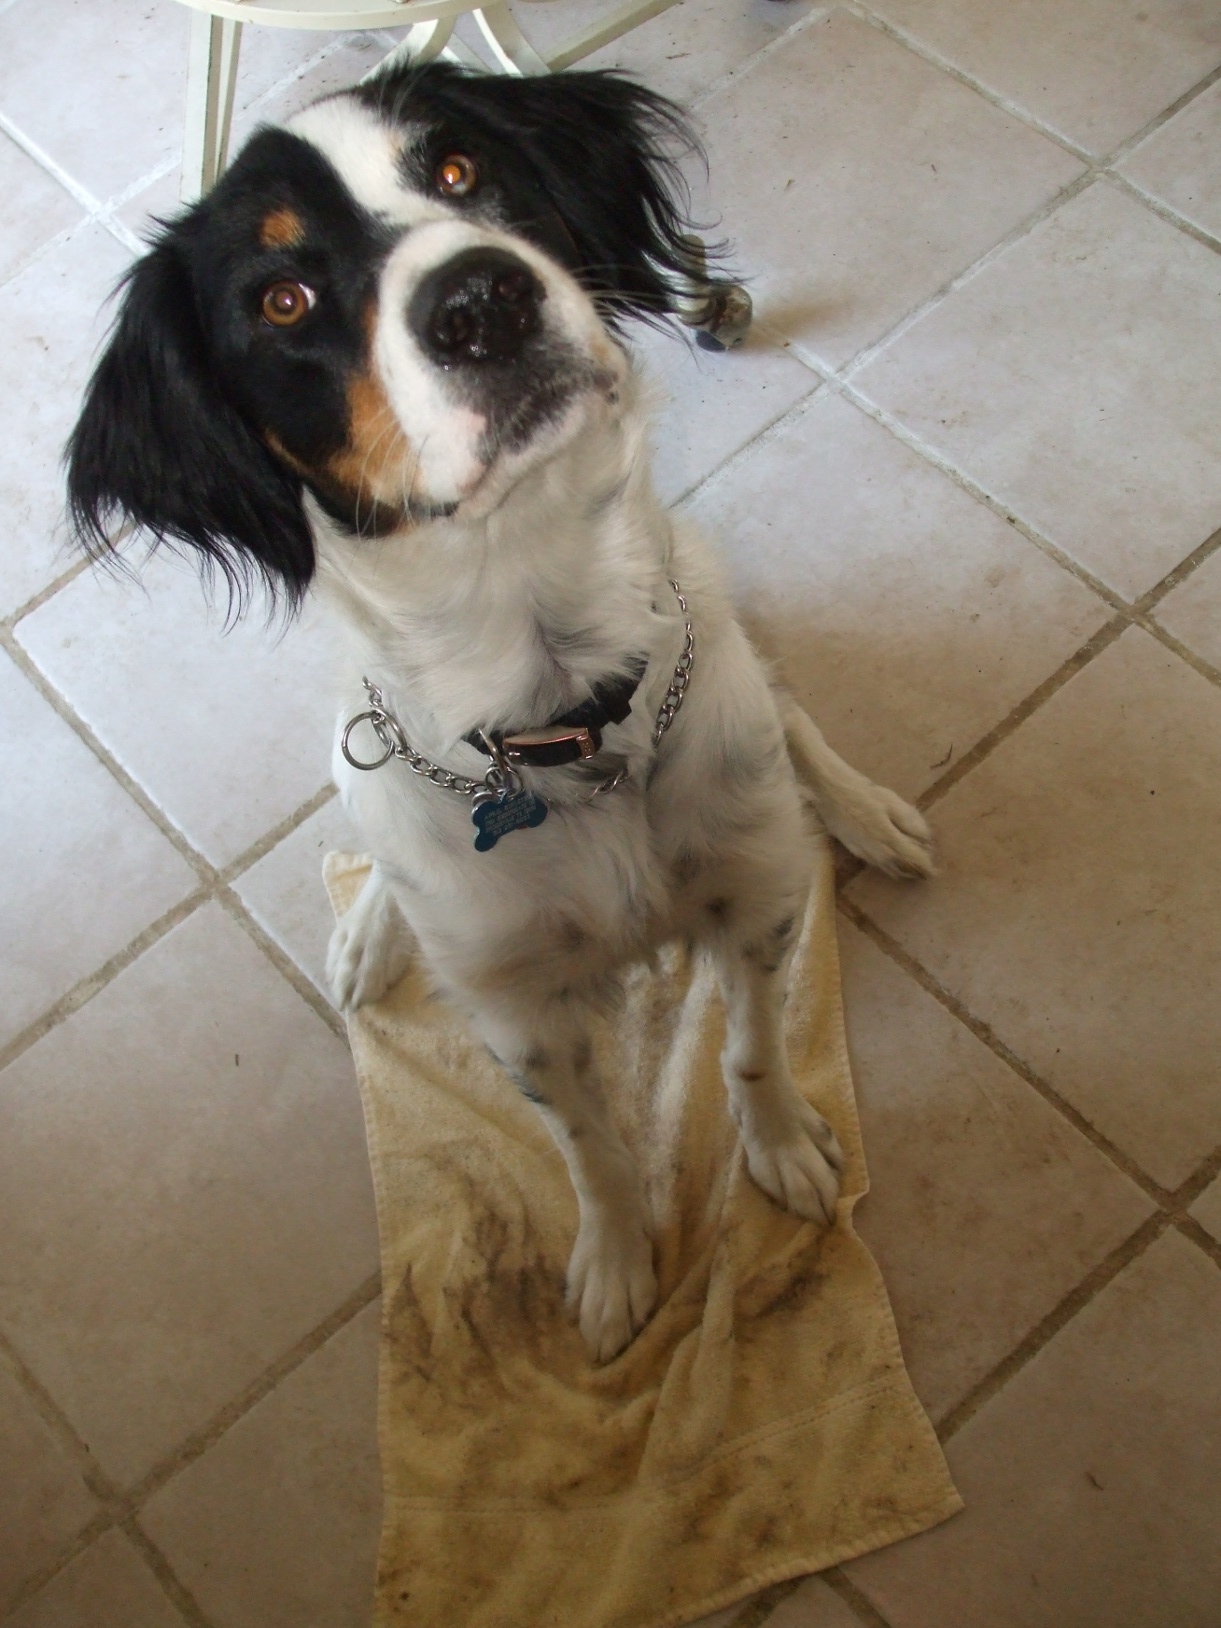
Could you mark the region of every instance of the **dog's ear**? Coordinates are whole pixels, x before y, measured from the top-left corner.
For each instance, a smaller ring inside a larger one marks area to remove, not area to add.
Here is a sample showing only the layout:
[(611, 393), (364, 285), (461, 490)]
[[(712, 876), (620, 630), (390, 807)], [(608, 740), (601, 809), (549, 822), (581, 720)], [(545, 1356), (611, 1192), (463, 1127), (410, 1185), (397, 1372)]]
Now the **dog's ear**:
[(702, 147), (681, 110), (668, 99), (616, 72), (588, 70), (512, 81), (512, 89), (525, 105), (514, 139), (522, 143), (575, 244), (579, 277), (612, 319), (620, 312), (647, 317), (673, 311), (682, 285), (705, 280), (707, 252), (716, 260), (720, 250), (691, 245), (690, 196), (679, 162), (687, 156), (703, 161)]
[(79, 543), (94, 557), (110, 555), (115, 530), (126, 519), (161, 541), (185, 544), (198, 551), (205, 570), (216, 568), (225, 576), (233, 604), (240, 606), (252, 581), (261, 575), (274, 598), (298, 603), (314, 572), (314, 546), (303, 509), (301, 483), (275, 460), (234, 407), (225, 400), (210, 369), (190, 278), (172, 230), (127, 275), (119, 317), (91, 380), (82, 413), (67, 447), (69, 509)]

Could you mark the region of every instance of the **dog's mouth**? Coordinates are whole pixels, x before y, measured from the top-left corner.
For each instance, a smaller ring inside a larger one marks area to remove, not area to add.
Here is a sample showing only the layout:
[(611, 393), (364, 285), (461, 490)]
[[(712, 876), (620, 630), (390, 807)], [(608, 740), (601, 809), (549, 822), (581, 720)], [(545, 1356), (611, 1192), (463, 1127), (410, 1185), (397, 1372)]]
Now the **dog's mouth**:
[(613, 411), (619, 404), (621, 385), (619, 376), (569, 346), (551, 344), (547, 356), (493, 378), (485, 374), (475, 381), (464, 381), (469, 416), (466, 422), (482, 418), (483, 428), (473, 435), (466, 475), (453, 499), (413, 500), (408, 517), (433, 519), (488, 512), (503, 500), (527, 471), (548, 462), (569, 442), (599, 403)]

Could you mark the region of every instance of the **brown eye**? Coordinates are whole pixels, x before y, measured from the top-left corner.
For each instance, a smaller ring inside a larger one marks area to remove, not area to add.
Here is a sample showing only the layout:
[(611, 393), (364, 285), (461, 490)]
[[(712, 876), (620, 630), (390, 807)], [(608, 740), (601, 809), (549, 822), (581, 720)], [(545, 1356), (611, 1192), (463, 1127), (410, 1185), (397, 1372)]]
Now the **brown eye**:
[(261, 304), (261, 313), (264, 320), (276, 327), (290, 327), (300, 322), (317, 301), (312, 289), (296, 281), (284, 280), (272, 284), (264, 292)]
[(438, 189), (447, 196), (464, 197), (475, 191), (479, 179), (477, 167), (472, 159), (463, 154), (452, 154), (442, 159), (435, 172), (435, 179)]

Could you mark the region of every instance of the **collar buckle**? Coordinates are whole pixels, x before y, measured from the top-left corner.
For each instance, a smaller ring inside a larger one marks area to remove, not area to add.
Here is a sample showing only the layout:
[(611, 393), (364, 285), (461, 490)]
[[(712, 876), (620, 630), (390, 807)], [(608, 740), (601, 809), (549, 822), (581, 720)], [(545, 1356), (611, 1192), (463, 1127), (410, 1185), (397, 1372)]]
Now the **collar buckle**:
[(502, 736), (501, 747), (509, 763), (531, 762), (531, 757), (538, 758), (538, 748), (565, 748), (568, 761), (586, 760), (595, 756), (600, 748), (601, 742), (592, 728), (584, 725), (569, 725), (522, 731)]

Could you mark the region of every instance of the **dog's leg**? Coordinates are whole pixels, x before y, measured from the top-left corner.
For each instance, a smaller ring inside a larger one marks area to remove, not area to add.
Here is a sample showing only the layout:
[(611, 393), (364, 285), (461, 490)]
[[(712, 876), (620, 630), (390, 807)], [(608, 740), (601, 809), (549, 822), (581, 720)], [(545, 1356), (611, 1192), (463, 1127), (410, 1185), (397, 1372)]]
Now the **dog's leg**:
[(775, 692), (790, 752), (801, 779), (809, 786), (816, 810), (829, 832), (861, 859), (891, 875), (912, 878), (930, 877), (936, 868), (932, 833), (922, 815), (896, 793), (875, 783), (838, 757), (805, 711), (783, 689)]
[(475, 1018), (490, 1048), (523, 1093), (538, 1108), (566, 1162), (578, 1202), (580, 1224), (567, 1275), (568, 1308), (577, 1314), (582, 1334), (595, 1360), (605, 1362), (617, 1355), (640, 1330), (654, 1307), (657, 1289), (645, 1208), (636, 1163), (610, 1120), (594, 1070), (590, 1040), (580, 1023), (566, 1010), (517, 1021), (479, 1012)]
[(355, 901), (333, 930), (328, 949), (327, 976), (340, 1008), (349, 1011), (375, 1001), (403, 975), (416, 951), (415, 939), (394, 898), (389, 882), (376, 861)]
[(770, 925), (745, 937), (727, 933), (713, 941), (713, 951), (727, 1010), (727, 1038), (721, 1061), (732, 1115), (739, 1126), (751, 1176), (777, 1203), (804, 1217), (833, 1224), (843, 1158), (831, 1125), (799, 1094), (790, 1074), (783, 1034), (783, 1012), (788, 971), (801, 904), (784, 906)]

